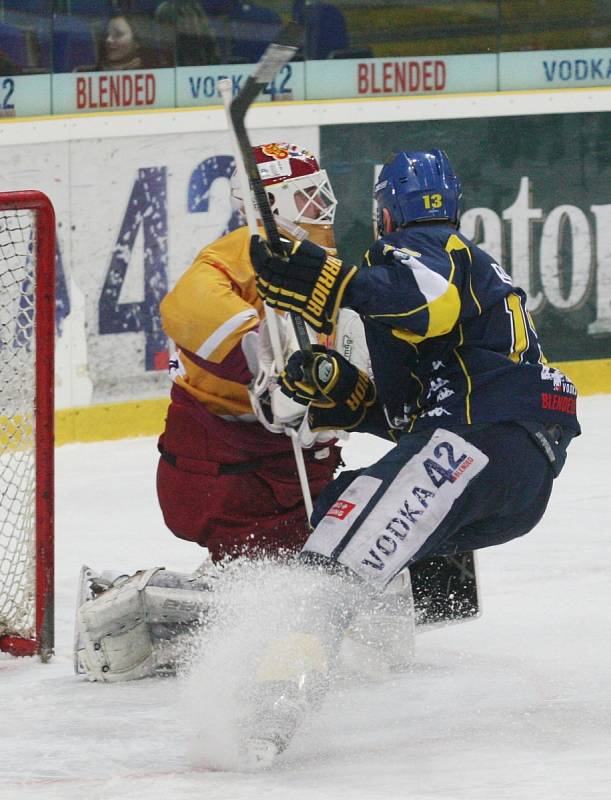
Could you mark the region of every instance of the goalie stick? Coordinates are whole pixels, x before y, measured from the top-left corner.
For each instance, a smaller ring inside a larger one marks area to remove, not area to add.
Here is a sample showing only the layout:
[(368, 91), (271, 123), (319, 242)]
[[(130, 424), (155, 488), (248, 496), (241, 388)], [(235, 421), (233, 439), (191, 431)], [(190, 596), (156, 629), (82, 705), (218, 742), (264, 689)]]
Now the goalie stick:
[[(278, 43), (271, 43), (263, 54), (252, 75), (248, 77), (243, 87), (230, 104), (229, 113), (233, 134), (243, 162), (244, 174), (248, 179), (257, 203), (259, 213), (269, 245), (274, 253), (284, 256), (279, 233), (264, 185), (259, 173), (245, 125), (246, 114), (252, 104), (261, 91), (295, 55), (297, 47)], [(290, 314), (300, 349), (311, 349), (311, 344), (304, 320), (298, 314)], [(283, 38), (288, 38), (292, 30), (290, 26), (283, 34)], [(222, 83), (226, 85), (226, 78)]]
[[(280, 69), (291, 60), (297, 48), (277, 43), (273, 43), (266, 49), (253, 74), (249, 76), (243, 88), (232, 101), (232, 85), (230, 79), (222, 79), (219, 83), (219, 88), (226, 112), (233, 145), (239, 182), (243, 189), (245, 214), (251, 234), (255, 236), (258, 232), (257, 217), (261, 218), (269, 244), (274, 252), (282, 253), (280, 237), (263, 183), (260, 177), (245, 124), (245, 117), (249, 108), (263, 87), (273, 79)], [(306, 511), (309, 520), (313, 510), (313, 505), (303, 453), (296, 429), (286, 428), (291, 440)], [(284, 367), (282, 348), (275, 312), (266, 306), (266, 314), (276, 369), (280, 373)], [(305, 323), (301, 317), (292, 314), (291, 319), (300, 349), (311, 349), (311, 344)], [(249, 182), (257, 201), (258, 213), (255, 208), (249, 188)]]

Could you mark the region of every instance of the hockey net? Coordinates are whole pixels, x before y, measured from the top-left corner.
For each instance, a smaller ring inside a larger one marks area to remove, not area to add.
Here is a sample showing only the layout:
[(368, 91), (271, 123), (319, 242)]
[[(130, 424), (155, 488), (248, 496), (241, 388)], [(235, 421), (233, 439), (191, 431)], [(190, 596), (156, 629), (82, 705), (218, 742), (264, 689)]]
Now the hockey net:
[(47, 197), (39, 191), (0, 193), (0, 649), (16, 655), (39, 654), (42, 660), (49, 659), (53, 648), (53, 427), (55, 280), (55, 225), (53, 208)]

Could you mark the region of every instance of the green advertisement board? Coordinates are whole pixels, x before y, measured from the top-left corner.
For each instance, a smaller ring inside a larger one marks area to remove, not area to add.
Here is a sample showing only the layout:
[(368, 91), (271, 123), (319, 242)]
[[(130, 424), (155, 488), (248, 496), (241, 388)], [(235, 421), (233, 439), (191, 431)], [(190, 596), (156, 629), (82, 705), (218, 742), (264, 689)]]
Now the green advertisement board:
[(340, 257), (358, 263), (372, 239), (372, 189), (377, 170), (391, 152), (444, 148), (462, 181), (464, 194), (461, 230), (494, 257), (529, 295), (529, 306), (548, 358), (554, 361), (611, 358), (611, 113), (524, 116), (321, 126), (321, 162), (329, 173), (339, 202), (336, 229)]

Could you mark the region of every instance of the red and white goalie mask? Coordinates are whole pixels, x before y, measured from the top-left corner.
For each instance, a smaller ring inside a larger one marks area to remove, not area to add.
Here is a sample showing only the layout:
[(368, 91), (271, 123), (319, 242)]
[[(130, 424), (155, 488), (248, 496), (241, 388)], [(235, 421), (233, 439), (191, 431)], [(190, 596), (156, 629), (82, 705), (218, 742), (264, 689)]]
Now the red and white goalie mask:
[(279, 225), (289, 231), (282, 223), (286, 220), (297, 225), (305, 230), (310, 240), (319, 245), (331, 250), (335, 248), (333, 225), (337, 201), (325, 170), (321, 170), (316, 159), (312, 153), (294, 144), (280, 143), (272, 143), (252, 148), (262, 181), (267, 190), (272, 210), (277, 217)]

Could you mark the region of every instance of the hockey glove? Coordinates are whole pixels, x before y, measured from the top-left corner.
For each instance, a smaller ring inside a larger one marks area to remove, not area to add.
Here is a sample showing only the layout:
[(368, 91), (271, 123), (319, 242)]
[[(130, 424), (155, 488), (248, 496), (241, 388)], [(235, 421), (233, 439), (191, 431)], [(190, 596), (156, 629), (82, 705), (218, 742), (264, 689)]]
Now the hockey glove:
[(312, 431), (325, 429), (338, 430), (349, 430), (355, 428), (364, 418), (369, 408), (376, 402), (376, 388), (367, 375), (348, 361), (338, 352), (316, 345), (311, 350), (301, 350), (293, 353), (280, 377), (282, 392), (296, 401), (305, 404), (309, 404), (309, 424)]
[(257, 291), (264, 302), (271, 307), (296, 312), (317, 331), (327, 334), (332, 333), (345, 289), (357, 270), (355, 266), (345, 267), (339, 259), (328, 255), (324, 249), (306, 240), (301, 242), (282, 241), (284, 255), (273, 254), (266, 240), (254, 235), (251, 239), (250, 254), (257, 277)]

